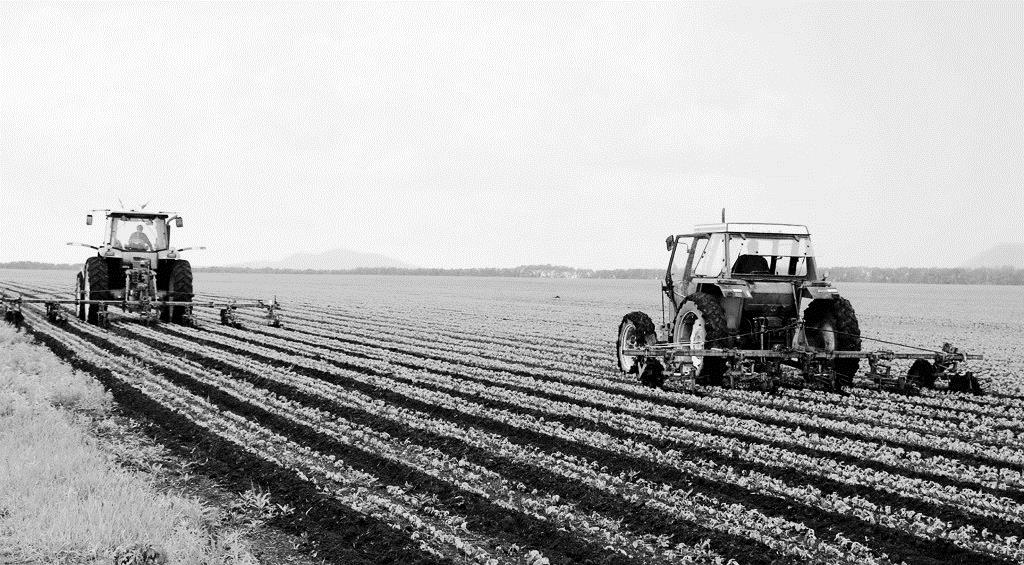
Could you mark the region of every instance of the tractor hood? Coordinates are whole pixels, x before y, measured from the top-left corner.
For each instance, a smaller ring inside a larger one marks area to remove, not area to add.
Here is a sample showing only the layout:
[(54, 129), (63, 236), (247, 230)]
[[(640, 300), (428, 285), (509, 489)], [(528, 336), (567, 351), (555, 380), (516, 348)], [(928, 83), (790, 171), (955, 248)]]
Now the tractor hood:
[(157, 269), (160, 260), (173, 260), (181, 258), (181, 252), (173, 247), (169, 249), (149, 252), (147, 251), (128, 251), (112, 247), (107, 244), (98, 248), (97, 255), (106, 259), (118, 259), (122, 261), (124, 265), (130, 265), (137, 259), (141, 259), (147, 261), (152, 269)]

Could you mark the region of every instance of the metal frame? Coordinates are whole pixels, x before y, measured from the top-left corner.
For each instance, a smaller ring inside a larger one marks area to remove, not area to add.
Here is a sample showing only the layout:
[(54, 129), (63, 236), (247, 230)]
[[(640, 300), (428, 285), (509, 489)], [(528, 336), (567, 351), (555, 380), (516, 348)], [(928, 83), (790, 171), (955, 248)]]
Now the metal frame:
[(677, 357), (704, 357), (725, 358), (727, 367), (723, 376), (725, 385), (731, 388), (758, 388), (764, 390), (774, 390), (783, 382), (783, 365), (797, 368), (803, 376), (803, 385), (824, 390), (840, 390), (834, 366), (835, 360), (855, 358), (868, 360), (870, 369), (867, 377), (873, 386), (880, 388), (894, 388), (906, 392), (916, 392), (922, 386), (907, 375), (892, 376), (892, 360), (929, 360), (933, 362), (937, 377), (974, 379), (973, 373), (959, 374), (959, 364), (967, 361), (984, 359), (983, 355), (966, 353), (946, 342), (939, 351), (894, 351), (881, 349), (872, 351), (822, 351), (809, 347), (795, 347), (775, 349), (755, 349), (747, 350), (731, 348), (693, 349), (683, 343), (661, 343), (652, 345), (622, 350), (623, 355), (638, 358), (641, 373), (650, 361), (663, 362), (670, 376), (680, 380), (683, 387), (691, 391), (695, 386), (697, 376), (694, 366), (684, 361), (676, 362)]
[(187, 309), (185, 317), (190, 325), (195, 323), (191, 312), (194, 307), (220, 308), (222, 324), (240, 327), (242, 323), (236, 311), (241, 308), (262, 308), (266, 310), (266, 318), (269, 326), (280, 327), (283, 321), (278, 311), (282, 308), (276, 298), (269, 302), (258, 299), (254, 301), (240, 302), (232, 300), (227, 302), (207, 301), (114, 300), (90, 300), (74, 299), (9, 297), (0, 293), (0, 315), (19, 326), (22, 319), (21, 308), (23, 304), (45, 304), (47, 318), (52, 322), (65, 323), (69, 316), (63, 305), (72, 304), (76, 306), (87, 305), (100, 305), (98, 324), (103, 327), (109, 326), (107, 306), (116, 306), (127, 312), (141, 315), (147, 323), (153, 323), (158, 318), (160, 309), (164, 307), (182, 307)]

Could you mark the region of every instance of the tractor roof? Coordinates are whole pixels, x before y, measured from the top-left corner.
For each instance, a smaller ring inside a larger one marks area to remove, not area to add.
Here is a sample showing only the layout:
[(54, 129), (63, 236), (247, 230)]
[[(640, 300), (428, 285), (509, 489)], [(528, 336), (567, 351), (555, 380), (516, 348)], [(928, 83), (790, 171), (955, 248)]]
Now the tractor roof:
[(177, 214), (173, 212), (153, 211), (155, 212), (134, 210), (94, 210), (98, 212), (104, 212), (108, 216), (123, 216), (139, 218), (166, 218)]
[(770, 235), (801, 235), (805, 236), (809, 235), (809, 229), (804, 225), (769, 223), (730, 223), (701, 224), (694, 227), (694, 235), (726, 233)]

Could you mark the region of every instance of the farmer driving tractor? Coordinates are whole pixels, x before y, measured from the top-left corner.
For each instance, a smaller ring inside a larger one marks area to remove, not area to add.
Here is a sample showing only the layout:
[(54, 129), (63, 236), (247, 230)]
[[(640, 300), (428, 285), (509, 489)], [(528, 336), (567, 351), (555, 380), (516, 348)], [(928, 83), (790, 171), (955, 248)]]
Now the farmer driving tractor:
[(152, 251), (152, 244), (147, 235), (143, 232), (144, 226), (140, 224), (137, 226), (136, 231), (131, 234), (128, 241), (128, 248), (137, 251)]

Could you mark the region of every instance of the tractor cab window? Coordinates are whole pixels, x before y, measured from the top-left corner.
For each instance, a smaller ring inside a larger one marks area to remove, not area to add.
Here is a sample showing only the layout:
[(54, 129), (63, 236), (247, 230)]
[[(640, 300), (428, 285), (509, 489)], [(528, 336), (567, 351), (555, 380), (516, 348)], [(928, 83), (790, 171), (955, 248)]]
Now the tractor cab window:
[(708, 237), (697, 238), (694, 242), (694, 251), (692, 271), (694, 276), (713, 277), (721, 276), (725, 267), (725, 240), (723, 234), (713, 234)]
[(111, 217), (111, 235), (109, 243), (113, 247), (119, 250), (144, 252), (164, 250), (168, 247), (167, 227), (165, 222), (158, 218), (136, 218), (128, 216)]
[(813, 252), (809, 238), (796, 236), (776, 237), (749, 237), (732, 235), (729, 244), (729, 262), (733, 276), (752, 275), (783, 276), (792, 276), (807, 277), (809, 265), (813, 263)]

